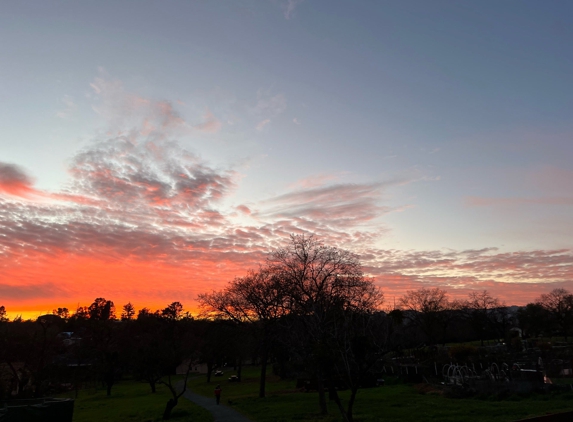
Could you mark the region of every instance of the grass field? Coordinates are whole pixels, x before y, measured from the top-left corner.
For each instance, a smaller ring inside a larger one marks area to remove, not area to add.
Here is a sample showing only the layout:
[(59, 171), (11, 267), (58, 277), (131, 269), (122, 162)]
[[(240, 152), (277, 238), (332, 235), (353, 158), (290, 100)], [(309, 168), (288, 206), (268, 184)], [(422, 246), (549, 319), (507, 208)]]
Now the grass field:
[[(526, 397), (514, 395), (501, 400), (490, 397), (457, 399), (443, 397), (439, 391), (433, 391), (406, 384), (398, 383), (381, 387), (359, 390), (354, 412), (356, 420), (361, 422), (396, 421), (513, 421), (527, 417), (562, 411), (573, 410), (573, 392), (554, 394), (536, 394)], [(318, 401), (316, 392), (305, 393), (295, 391), (294, 381), (282, 381), (271, 375), (268, 380), (267, 398), (258, 399), (258, 368), (249, 368), (243, 371), (243, 381), (239, 383), (231, 383), (226, 380), (233, 372), (226, 372), (224, 377), (214, 378), (208, 385), (204, 376), (190, 380), (190, 387), (193, 391), (212, 397), (215, 384), (220, 383), (223, 389), (222, 402), (229, 405), (258, 422), (307, 421), (333, 422), (341, 420), (334, 403), (329, 403), (330, 416), (322, 417), (318, 414)], [(346, 400), (348, 396), (345, 392), (341, 392), (342, 399)]]
[[(573, 410), (573, 391), (559, 394), (535, 394), (525, 397), (514, 395), (501, 400), (491, 397), (457, 399), (447, 398), (435, 389), (396, 382), (393, 385), (359, 390), (354, 415), (357, 422), (427, 421), (512, 421), (542, 414)], [(207, 383), (205, 375), (189, 379), (189, 389), (212, 398), (215, 386), (220, 383), (223, 389), (222, 402), (228, 405), (258, 422), (315, 421), (320, 422), (333, 422), (342, 420), (333, 402), (329, 404), (330, 414), (324, 417), (318, 414), (317, 392), (306, 393), (297, 391), (293, 380), (281, 380), (272, 374), (268, 376), (266, 399), (258, 399), (258, 368), (250, 367), (243, 370), (243, 382), (231, 383), (226, 379), (234, 372), (226, 372), (223, 377), (213, 377), (211, 383)], [(114, 385), (111, 397), (106, 397), (104, 388), (82, 390), (75, 403), (74, 422), (155, 422), (161, 420), (165, 404), (171, 395), (163, 385), (158, 385), (157, 393), (151, 394), (148, 384), (127, 380)], [(173, 421), (213, 422), (213, 418), (207, 411), (182, 398), (173, 413)], [(348, 400), (348, 392), (341, 392), (342, 401)]]
[[(73, 422), (152, 422), (161, 421), (166, 402), (171, 396), (167, 388), (162, 385), (158, 385), (156, 394), (151, 394), (149, 385), (131, 380), (119, 381), (113, 388), (111, 397), (107, 397), (105, 389), (88, 389), (80, 391), (79, 398), (75, 401)], [(173, 411), (171, 420), (175, 422), (212, 422), (213, 420), (209, 412), (182, 397)], [(76, 397), (73, 393), (61, 395), (61, 397)]]

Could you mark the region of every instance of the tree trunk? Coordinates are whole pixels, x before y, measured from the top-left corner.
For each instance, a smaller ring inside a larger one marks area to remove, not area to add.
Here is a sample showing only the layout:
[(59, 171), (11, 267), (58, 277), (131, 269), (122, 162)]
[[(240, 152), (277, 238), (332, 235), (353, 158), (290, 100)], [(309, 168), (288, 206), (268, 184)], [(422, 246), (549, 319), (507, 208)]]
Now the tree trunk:
[(263, 348), (261, 356), (261, 372), (260, 377), (259, 394), (259, 398), (265, 398), (266, 380), (267, 363), (268, 357), (268, 350), (266, 342), (266, 340), (263, 345)]
[(321, 413), (321, 414), (325, 415), (328, 414), (325, 391), (324, 390), (324, 380), (321, 371), (318, 371), (317, 378), (317, 384), (319, 401), (319, 405)]
[(337, 391), (332, 381), (330, 379), (329, 384), (329, 399), (334, 401), (336, 404), (345, 422), (350, 422), (353, 420), (351, 419), (349, 420), (341, 401)]
[(172, 410), (177, 404), (177, 399), (170, 398), (167, 403), (164, 412), (163, 416), (163, 420), (167, 420), (170, 419)]
[(115, 380), (115, 374), (112, 372), (110, 372), (106, 374), (104, 381), (106, 387), (107, 395), (107, 396), (111, 396), (111, 390)]
[(152, 393), (156, 393), (156, 382), (154, 381), (149, 381), (150, 387), (151, 387), (151, 391)]
[(347, 419), (349, 422), (353, 422), (353, 408), (358, 390), (358, 386), (353, 386), (351, 389), (351, 395), (349, 399), (347, 411)]
[(211, 378), (213, 367), (213, 363), (214, 362), (210, 361), (208, 362), (207, 363), (207, 383), (209, 383), (211, 382)]
[(12, 372), (13, 376), (13, 378), (16, 382), (16, 387), (17, 397), (18, 397), (21, 391), (22, 384), (21, 381), (20, 376), (19, 376), (17, 371), (11, 362), (8, 361), (7, 363)]
[(242, 358), (241, 356), (238, 360), (237, 373), (237, 377), (239, 382), (241, 381), (242, 371)]

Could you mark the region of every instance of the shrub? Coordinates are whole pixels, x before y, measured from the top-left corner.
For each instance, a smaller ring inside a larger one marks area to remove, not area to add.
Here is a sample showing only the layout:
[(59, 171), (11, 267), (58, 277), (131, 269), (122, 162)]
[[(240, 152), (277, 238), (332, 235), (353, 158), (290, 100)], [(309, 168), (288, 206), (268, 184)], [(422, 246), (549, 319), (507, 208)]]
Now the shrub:
[(467, 362), (471, 356), (478, 356), (478, 350), (475, 346), (469, 345), (461, 344), (450, 347), (449, 351), (450, 357), (454, 360), (458, 362)]

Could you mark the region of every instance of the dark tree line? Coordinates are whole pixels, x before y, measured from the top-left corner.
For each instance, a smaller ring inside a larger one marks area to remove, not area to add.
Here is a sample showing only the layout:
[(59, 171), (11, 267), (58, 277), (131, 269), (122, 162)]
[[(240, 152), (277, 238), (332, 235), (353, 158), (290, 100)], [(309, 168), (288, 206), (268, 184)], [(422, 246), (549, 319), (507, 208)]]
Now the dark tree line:
[[(86, 383), (100, 383), (111, 396), (115, 382), (128, 375), (148, 384), (151, 395), (159, 384), (164, 384), (172, 394), (163, 416), (167, 420), (187, 386), (178, 389), (171, 377), (178, 366), (188, 375), (194, 364), (205, 363), (209, 382), (215, 369), (226, 363), (235, 366), (239, 380), (244, 362), (260, 364), (259, 397), (265, 397), (267, 375), (270, 365), (280, 377), (299, 377), (303, 373), (317, 392), (318, 406), (322, 413), (327, 413), (330, 401), (346, 421), (353, 421), (353, 409), (359, 388), (369, 384), (387, 358), (400, 356), (406, 349), (427, 348), (450, 342), (478, 340), (483, 344), (502, 339), (510, 343), (511, 328), (519, 327), (525, 336), (570, 336), (573, 322), (573, 295), (565, 289), (555, 289), (522, 308), (510, 308), (486, 291), (473, 292), (464, 300), (452, 300), (444, 289), (424, 288), (406, 292), (393, 309), (383, 309), (383, 295), (372, 279), (364, 276), (358, 257), (346, 250), (324, 245), (314, 237), (292, 236), (287, 245), (270, 253), (260, 267), (234, 279), (222, 290), (198, 295), (203, 314), (195, 320), (178, 301), (156, 311), (145, 308), (138, 310), (130, 302), (117, 311), (113, 301), (101, 297), (71, 313), (67, 308), (58, 308), (34, 321), (9, 320), (5, 308), (0, 305), (0, 399), (12, 395), (19, 397), (40, 396), (54, 393), (63, 385), (73, 385), (77, 392)], [(350, 390), (350, 398), (344, 402), (337, 394), (340, 387)]]
[(23, 321), (20, 317), (9, 322), (4, 313), (0, 322), (0, 399), (8, 397), (40, 397), (58, 392), (64, 386), (73, 385), (77, 390), (86, 383), (101, 383), (110, 396), (115, 383), (125, 375), (131, 375), (140, 380), (149, 383), (151, 393), (155, 392), (157, 383), (164, 383), (174, 396), (166, 405), (164, 417), (168, 418), (182, 392), (177, 391), (170, 377), (183, 360), (195, 358), (203, 344), (201, 337), (205, 329), (204, 324), (183, 313), (183, 306), (178, 302), (173, 302), (162, 310), (152, 312), (144, 308), (136, 318), (134, 306), (129, 303), (124, 306), (121, 319), (117, 319), (114, 302), (97, 297), (91, 305), (79, 308), (72, 315), (67, 308), (56, 308), (51, 315), (40, 316), (36, 321)]
[[(345, 420), (353, 421), (353, 407), (358, 390), (390, 352), (397, 357), (404, 348), (432, 347), (449, 342), (479, 340), (482, 346), (489, 340), (501, 341), (511, 345), (512, 328), (520, 327), (525, 333), (568, 336), (573, 320), (573, 295), (562, 289), (556, 289), (516, 312), (486, 291), (471, 292), (466, 300), (451, 300), (446, 291), (439, 288), (424, 288), (407, 292), (398, 302), (397, 308), (383, 312), (381, 307), (383, 296), (371, 280), (364, 276), (357, 256), (347, 251), (323, 245), (313, 237), (292, 236), (290, 244), (271, 253), (260, 268), (234, 280), (224, 289), (200, 295), (199, 300), (206, 317), (231, 321), (250, 327), (261, 348), (261, 371), (259, 396), (264, 398), (267, 361), (271, 350), (282, 350), (273, 356), (277, 363), (293, 362), (315, 381), (321, 413), (328, 413), (326, 390)], [(342, 385), (350, 390), (350, 400), (343, 404), (336, 390)], [(538, 331), (530, 333), (533, 323)]]

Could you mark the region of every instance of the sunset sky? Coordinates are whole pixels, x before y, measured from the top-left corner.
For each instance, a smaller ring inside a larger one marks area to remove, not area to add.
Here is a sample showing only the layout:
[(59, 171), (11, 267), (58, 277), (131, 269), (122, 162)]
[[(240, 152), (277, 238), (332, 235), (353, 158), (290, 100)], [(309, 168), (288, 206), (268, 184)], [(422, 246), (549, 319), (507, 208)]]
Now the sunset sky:
[(217, 289), (264, 261), (267, 252), (284, 244), (290, 234), (313, 233), (326, 243), (359, 253), (365, 270), (384, 291), (388, 305), (407, 290), (439, 286), (460, 299), (473, 290), (488, 290), (510, 305), (523, 304), (558, 286), (573, 290), (573, 4), (572, 0), (470, 1), (414, 0), (384, 1), (292, 0), (178, 1), (24, 1), (0, 3), (0, 301), (11, 318), (19, 314), (30, 318), (64, 305), (73, 310), (100, 297), (113, 300), (118, 308), (127, 302), (156, 309), (178, 300), (193, 311), (197, 294)]

